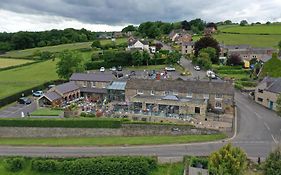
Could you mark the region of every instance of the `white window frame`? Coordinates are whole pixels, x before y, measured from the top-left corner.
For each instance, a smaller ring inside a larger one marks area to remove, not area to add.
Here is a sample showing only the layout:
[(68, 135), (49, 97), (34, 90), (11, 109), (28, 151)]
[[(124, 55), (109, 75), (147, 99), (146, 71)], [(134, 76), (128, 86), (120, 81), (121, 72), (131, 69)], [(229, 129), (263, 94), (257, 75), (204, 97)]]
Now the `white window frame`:
[[(215, 109), (222, 109), (222, 102), (218, 101), (216, 101), (215, 104)], [(220, 104), (218, 107), (217, 104)]]
[(187, 93), (186, 96), (188, 98), (192, 98), (193, 97), (193, 93)]
[(142, 93), (143, 95), (143, 90), (138, 90), (137, 88), (137, 94), (141, 95)]
[(96, 82), (91, 82), (91, 87), (96, 87)]
[(155, 91), (153, 90), (151, 90), (151, 95), (155, 95)]
[[(222, 100), (223, 98), (223, 94), (215, 94), (215, 99), (218, 100)], [(219, 97), (218, 98), (218, 96), (219, 96)]]
[(164, 91), (164, 93), (162, 94), (166, 95), (164, 96), (169, 95), (169, 91)]
[(205, 99), (209, 99), (210, 97), (210, 95), (208, 94), (203, 94), (203, 98)]

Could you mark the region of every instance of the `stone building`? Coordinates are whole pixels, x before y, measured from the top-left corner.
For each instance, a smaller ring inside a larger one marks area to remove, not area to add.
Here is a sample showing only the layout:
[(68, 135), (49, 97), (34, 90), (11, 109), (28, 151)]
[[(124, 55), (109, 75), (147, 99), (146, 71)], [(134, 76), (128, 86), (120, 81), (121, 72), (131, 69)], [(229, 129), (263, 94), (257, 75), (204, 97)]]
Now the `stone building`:
[(256, 88), (255, 91), (255, 101), (260, 104), (272, 110), (275, 110), (276, 112), (276, 106), (277, 106), (276, 102), (278, 97), (281, 93), (281, 78), (275, 78), (265, 77), (259, 84)]
[(154, 113), (154, 115), (162, 115), (166, 116), (181, 115), (195, 115), (206, 116), (206, 112), (210, 110), (223, 112), (227, 111), (232, 110), (233, 106), (234, 94), (234, 89), (232, 83), (228, 82), (213, 82), (209, 81), (175, 80), (165, 80), (135, 79), (131, 79), (127, 81), (125, 91), (125, 95), (126, 101), (130, 104), (132, 109), (136, 112), (141, 111)]
[(194, 52), (194, 42), (186, 42), (182, 43), (182, 53), (183, 55), (188, 54), (193, 54)]

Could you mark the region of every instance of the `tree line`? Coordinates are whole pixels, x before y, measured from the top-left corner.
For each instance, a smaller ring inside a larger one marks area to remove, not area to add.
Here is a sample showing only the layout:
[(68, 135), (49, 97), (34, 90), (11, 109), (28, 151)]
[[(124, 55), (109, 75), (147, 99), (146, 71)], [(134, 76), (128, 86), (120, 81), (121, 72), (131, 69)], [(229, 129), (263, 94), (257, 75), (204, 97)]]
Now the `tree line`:
[(14, 33), (8, 33), (6, 32), (0, 33), (0, 52), (4, 52), (12, 50), (26, 49), (31, 48), (38, 47), (51, 46), (55, 45), (71, 43), (78, 42), (83, 42), (90, 41), (96, 38), (96, 33), (88, 30), (84, 29), (77, 30), (72, 28), (67, 28), (69, 29), (59, 30), (54, 29), (49, 31), (36, 32), (32, 32), (22, 31)]

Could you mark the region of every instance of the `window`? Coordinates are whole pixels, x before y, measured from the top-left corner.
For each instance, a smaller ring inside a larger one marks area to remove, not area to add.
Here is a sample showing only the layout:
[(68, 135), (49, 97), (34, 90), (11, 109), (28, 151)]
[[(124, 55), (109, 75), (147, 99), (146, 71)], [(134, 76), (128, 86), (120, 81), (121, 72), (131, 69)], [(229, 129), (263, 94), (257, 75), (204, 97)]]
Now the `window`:
[(195, 107), (195, 112), (196, 114), (200, 114), (200, 107)]
[(205, 99), (209, 99), (209, 94), (203, 94), (203, 98)]
[(169, 95), (169, 91), (165, 91), (164, 94), (165, 95)]
[(87, 87), (87, 82), (85, 80), (83, 83), (83, 87)]
[(143, 94), (143, 91), (141, 90), (137, 90), (137, 94)]
[(221, 94), (216, 94), (215, 97), (215, 99), (222, 99), (223, 95)]
[(155, 95), (155, 91), (153, 90), (151, 90), (151, 95)]
[(222, 103), (220, 102), (216, 102), (215, 104), (215, 108), (218, 109), (222, 109)]
[(258, 89), (259, 94), (260, 93), (263, 93), (263, 90), (262, 89)]
[(187, 93), (186, 97), (188, 98), (192, 98), (193, 93), (192, 95), (192, 93)]
[(260, 98), (256, 99), (260, 102), (263, 102), (263, 98), (258, 97)]
[(178, 92), (175, 92), (174, 90), (173, 95), (178, 95)]
[(91, 82), (91, 87), (95, 87), (96, 85), (96, 83), (95, 82)]

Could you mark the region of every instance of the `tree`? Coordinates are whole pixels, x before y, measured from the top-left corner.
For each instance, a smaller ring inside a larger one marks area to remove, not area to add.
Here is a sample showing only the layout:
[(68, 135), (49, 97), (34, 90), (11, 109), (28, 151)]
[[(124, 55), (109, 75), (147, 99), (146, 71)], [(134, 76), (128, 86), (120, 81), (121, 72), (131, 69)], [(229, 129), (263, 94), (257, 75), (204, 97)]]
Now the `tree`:
[(194, 53), (197, 58), (198, 55), (200, 50), (204, 48), (210, 47), (215, 49), (216, 51), (216, 55), (219, 56), (220, 52), (220, 47), (218, 41), (211, 37), (204, 37), (200, 38), (197, 42), (195, 42), (194, 50), (196, 51)]
[(231, 25), (232, 23), (232, 21), (231, 20), (228, 20), (224, 21), (224, 24), (227, 25)]
[(227, 65), (233, 65), (231, 66), (240, 65), (242, 64), (242, 60), (239, 54), (231, 54), (227, 60)]
[(270, 153), (266, 160), (264, 165), (265, 175), (279, 175), (281, 171), (281, 148), (279, 145), (274, 151)]
[(173, 64), (177, 63), (180, 59), (181, 58), (181, 54), (180, 53), (176, 51), (173, 51), (169, 53), (168, 54), (167, 58), (165, 62), (168, 64)]
[(147, 66), (148, 66), (150, 59), (150, 55), (147, 51), (143, 51), (142, 55), (143, 57), (144, 62), (145, 61)]
[(217, 54), (215, 49), (211, 47), (209, 47), (201, 49), (199, 54), (202, 52), (208, 53), (210, 59), (213, 64), (217, 64), (219, 62), (219, 58)]
[(100, 41), (98, 40), (97, 40), (93, 41), (93, 43), (91, 45), (92, 48), (101, 48), (102, 47)]
[(191, 30), (191, 26), (190, 23), (185, 20), (181, 22), (182, 29), (187, 30)]
[(208, 70), (206, 69), (211, 69), (212, 67), (212, 63), (210, 59), (209, 54), (205, 52), (200, 52), (199, 56), (198, 57), (196, 62), (198, 66), (203, 67), (201, 68)]
[(238, 147), (234, 147), (229, 143), (217, 151), (212, 153), (209, 157), (209, 168), (210, 174), (217, 175), (242, 175), (244, 172), (247, 166), (247, 157), (245, 153), (242, 149)]
[(78, 54), (79, 53), (73, 51), (65, 50), (59, 56), (60, 60), (57, 64), (57, 73), (60, 78), (69, 79), (69, 78), (73, 73), (78, 72), (83, 72), (85, 69), (82, 56)]
[(137, 27), (136, 27), (132, 25), (128, 25), (128, 26), (122, 29), (122, 32), (126, 33), (127, 32), (137, 31)]
[(270, 25), (272, 23), (269, 21), (265, 23), (268, 25)]
[(279, 95), (276, 102), (277, 106), (276, 104), (276, 110), (278, 115), (281, 116), (281, 94), (279, 94)]
[(43, 60), (53, 59), (54, 58), (54, 54), (48, 51), (44, 51), (40, 53), (40, 59)]
[(217, 25), (215, 23), (211, 22), (207, 24), (206, 27), (213, 28), (215, 28), (217, 31)]
[(138, 66), (142, 65), (143, 60), (143, 56), (141, 52), (139, 51), (135, 51), (134, 53), (133, 51), (132, 57), (132, 61), (133, 65), (138, 65)]
[(240, 26), (244, 26), (248, 25), (248, 24), (247, 20), (243, 20), (240, 22)]
[(279, 41), (278, 46), (281, 51), (281, 41)]

